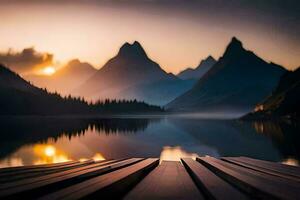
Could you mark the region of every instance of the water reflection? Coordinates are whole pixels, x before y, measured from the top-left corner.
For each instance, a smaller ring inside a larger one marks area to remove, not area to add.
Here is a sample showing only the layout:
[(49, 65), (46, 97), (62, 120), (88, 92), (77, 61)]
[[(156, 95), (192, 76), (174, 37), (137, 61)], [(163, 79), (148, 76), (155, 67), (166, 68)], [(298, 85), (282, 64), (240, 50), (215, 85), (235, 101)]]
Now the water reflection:
[(159, 157), (163, 160), (177, 160), (181, 157), (192, 157), (209, 155), (214, 157), (227, 156), (244, 156), (296, 165), (300, 158), (299, 125), (289, 122), (247, 122), (227, 120), (203, 120), (195, 118), (180, 117), (130, 118), (97, 119), (81, 118), (32, 118), (4, 118), (0, 120), (0, 143), (1, 147), (0, 156), (0, 167), (59, 162), (70, 160), (78, 160), (83, 161), (89, 159), (99, 160), (129, 157)]
[(0, 168), (14, 166), (22, 166), (24, 165), (22, 159), (23, 158), (5, 158), (7, 159), (3, 159), (0, 163)]
[(81, 158), (80, 157), (79, 162), (85, 162), (89, 160), (88, 158)]
[(33, 164), (37, 165), (40, 164), (47, 164), (64, 162), (69, 161), (72, 159), (68, 158), (67, 154), (61, 150), (56, 148), (54, 145), (44, 144), (37, 144), (33, 146), (33, 150), (34, 154), (33, 156), (38, 160), (35, 160)]
[(195, 153), (189, 153), (187, 152), (179, 146), (172, 147), (168, 146), (164, 146), (160, 155), (160, 162), (165, 161), (182, 161), (179, 159), (184, 158), (191, 158), (195, 160), (197, 156), (198, 158), (199, 156), (199, 155)]
[(92, 159), (95, 161), (98, 161), (105, 160), (104, 156), (100, 153), (96, 153), (93, 157)]
[[(193, 119), (184, 120), (180, 119), (173, 119), (174, 123), (179, 128), (191, 135), (202, 144), (217, 147), (218, 153), (221, 156), (246, 156), (273, 161), (281, 161), (287, 158), (293, 158), (299, 161), (300, 155), (300, 135), (298, 134), (300, 131), (298, 123), (288, 122), (274, 122), (270, 121), (260, 122), (226, 121), (222, 120), (216, 121), (212, 120), (208, 121)], [(208, 153), (207, 155), (212, 155)]]
[(116, 135), (120, 134), (124, 135), (133, 134), (139, 131), (144, 131), (151, 122), (159, 120), (155, 118), (151, 119), (143, 118), (119, 118), (109, 119), (105, 118), (99, 119), (80, 118), (46, 117), (41, 118), (35, 117), (13, 117), (9, 118), (1, 118), (0, 123), (0, 128), (1, 132), (0, 139), (0, 144), (1, 148), (0, 155), (0, 167), (15, 166), (19, 166), (33, 164), (57, 163), (72, 160), (77, 160), (84, 161), (89, 159), (93, 159), (97, 161), (106, 159), (98, 150), (89, 150), (87, 148), (91, 142), (86, 142), (87, 144), (81, 145), (82, 140), (93, 138), (98, 134), (111, 135)]
[(35, 117), (18, 117), (4, 118), (0, 118), (0, 127), (1, 131), (0, 140), (1, 151), (0, 152), (0, 159), (15, 151), (21, 146), (24, 145), (49, 142), (54, 143), (60, 138), (68, 137), (70, 141), (73, 137), (78, 137), (83, 136), (86, 132), (90, 131), (108, 134), (131, 134), (136, 132), (139, 130), (145, 130), (150, 122), (155, 121), (159, 119), (145, 119), (125, 118), (103, 119), (74, 118), (68, 118), (46, 117), (41, 118)]
[[(276, 148), (280, 150), (280, 151), (284, 156), (286, 160), (299, 160), (300, 156), (300, 138), (299, 131), (300, 133), (300, 128), (299, 124), (291, 121), (284, 121), (278, 122), (266, 121), (262, 122), (262, 121), (253, 122), (256, 132), (264, 135), (271, 139), (272, 142)], [(257, 127), (261, 127), (258, 130)], [(293, 163), (291, 162), (286, 162), (289, 163)], [(298, 162), (293, 162), (296, 163)]]
[(286, 158), (288, 159), (284, 159), (281, 163), (283, 164), (295, 166), (299, 166), (299, 160), (297, 160), (294, 158)]

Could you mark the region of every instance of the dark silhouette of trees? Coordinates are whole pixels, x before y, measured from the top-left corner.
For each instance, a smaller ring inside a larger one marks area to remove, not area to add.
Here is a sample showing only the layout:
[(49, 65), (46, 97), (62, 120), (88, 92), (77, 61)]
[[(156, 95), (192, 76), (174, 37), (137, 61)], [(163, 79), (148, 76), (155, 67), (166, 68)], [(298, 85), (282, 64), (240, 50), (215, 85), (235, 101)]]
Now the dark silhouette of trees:
[(80, 97), (74, 97), (70, 95), (63, 98), (59, 93), (49, 93), (46, 89), (42, 90), (44, 94), (40, 95), (32, 94), (15, 90), (6, 90), (0, 88), (0, 114), (11, 114), (15, 115), (22, 114), (45, 115), (53, 115), (60, 114), (71, 115), (75, 114), (79, 115), (84, 114), (117, 114), (126, 113), (130, 114), (138, 113), (161, 112), (163, 111), (162, 107), (150, 105), (144, 102), (139, 102), (136, 100), (127, 100), (105, 99), (104, 101), (90, 102), (88, 103), (84, 98)]
[(114, 99), (106, 99), (103, 101), (99, 100), (94, 103), (89, 105), (95, 110), (100, 112), (109, 113), (109, 112), (116, 113), (114, 112), (126, 113), (131, 112), (129, 113), (148, 112), (150, 111), (155, 112), (162, 112), (163, 110), (161, 107), (157, 106), (150, 105), (144, 102), (140, 102), (135, 99), (133, 100), (118, 99), (120, 100)]

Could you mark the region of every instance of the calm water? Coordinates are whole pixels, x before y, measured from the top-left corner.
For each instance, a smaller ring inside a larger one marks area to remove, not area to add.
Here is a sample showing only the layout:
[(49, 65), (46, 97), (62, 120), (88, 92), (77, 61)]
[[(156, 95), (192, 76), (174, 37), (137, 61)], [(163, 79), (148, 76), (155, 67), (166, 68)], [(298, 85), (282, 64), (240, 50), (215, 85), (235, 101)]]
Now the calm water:
[(180, 117), (124, 118), (103, 119), (55, 118), (32, 118), (2, 118), (0, 122), (1, 137), (0, 142), (0, 167), (60, 162), (68, 160), (84, 160), (92, 157), (97, 160), (104, 159), (131, 157), (160, 157), (165, 160), (177, 160), (181, 157), (191, 157), (208, 155), (217, 157), (226, 156), (248, 156), (256, 158), (292, 164), (297, 164), (300, 157), (300, 130), (299, 125), (290, 123), (258, 122), (243, 122), (235, 120), (205, 120), (196, 118)]

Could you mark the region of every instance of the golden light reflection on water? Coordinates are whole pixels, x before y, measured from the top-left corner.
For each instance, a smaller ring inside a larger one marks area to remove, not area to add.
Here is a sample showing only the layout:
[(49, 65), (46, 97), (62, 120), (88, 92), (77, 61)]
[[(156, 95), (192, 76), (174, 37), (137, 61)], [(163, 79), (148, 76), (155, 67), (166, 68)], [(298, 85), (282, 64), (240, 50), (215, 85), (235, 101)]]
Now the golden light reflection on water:
[(18, 149), (16, 151), (5, 158), (0, 160), (0, 168), (27, 165), (34, 165), (56, 163), (64, 162), (69, 161), (82, 161), (93, 160), (98, 161), (105, 160), (107, 152), (105, 152), (105, 148), (102, 148), (100, 144), (96, 143), (96, 145), (92, 146), (89, 144), (95, 141), (94, 133), (89, 132), (83, 137), (74, 137), (70, 143), (70, 137), (64, 136), (58, 140), (54, 140), (50, 138), (44, 143), (38, 143), (31, 145), (25, 145)]
[(88, 160), (88, 158), (81, 158), (77, 161), (82, 162), (84, 162)]
[[(34, 154), (38, 156), (38, 161), (37, 159), (34, 163), (35, 165), (40, 164), (60, 163), (61, 162), (71, 161), (72, 159), (68, 157), (66, 153), (61, 150), (57, 149), (58, 148), (53, 145), (44, 145), (38, 144), (33, 147), (34, 153)], [(92, 160), (97, 161), (105, 160), (104, 156), (100, 153), (96, 153), (92, 158), (88, 158), (82, 157), (84, 158), (79, 158), (78, 161), (83, 162), (84, 162), (90, 159), (94, 159)]]
[(262, 123), (254, 122), (254, 126), (255, 130), (259, 133), (264, 133), (264, 124)]
[[(86, 158), (84, 157), (78, 159), (74, 159), (67, 156), (67, 154), (53, 145), (37, 144), (32, 147), (31, 150), (33, 153), (34, 159), (32, 164), (34, 165), (47, 164), (51, 164), (56, 163), (65, 162), (73, 160), (77, 160), (80, 162), (84, 162), (90, 160), (99, 161), (106, 160), (104, 156), (100, 153), (95, 153), (93, 157)], [(24, 165), (22, 158), (10, 158), (8, 159), (2, 160), (0, 163), (0, 168), (7, 167), (25, 166)]]
[(22, 166), (25, 164), (23, 164), (23, 160), (20, 158), (13, 158), (9, 159), (6, 159), (1, 162), (0, 163), (0, 168), (8, 167), (15, 166), (13, 167)]
[(299, 166), (299, 161), (293, 158), (288, 158), (284, 160), (280, 163), (293, 166)]
[(61, 150), (57, 149), (55, 146), (47, 144), (36, 144), (38, 145), (34, 145), (33, 150), (34, 154), (37, 158), (37, 160), (35, 160), (33, 164), (35, 165), (42, 164), (48, 164), (55, 163), (66, 162), (71, 160), (72, 159), (68, 158), (67, 154)]
[(95, 161), (98, 161), (105, 160), (104, 156), (102, 154), (98, 153), (96, 153), (93, 157), (92, 159)]
[(160, 162), (165, 161), (180, 161), (181, 158), (191, 158), (195, 160), (199, 155), (195, 153), (189, 153), (187, 152), (179, 146), (172, 147), (170, 146), (164, 146), (160, 155)]
[(87, 161), (91, 159), (95, 161), (98, 161), (105, 160), (104, 156), (100, 153), (96, 153), (92, 158), (81, 158), (77, 161), (82, 162), (83, 162)]
[(47, 146), (45, 149), (45, 155), (49, 157), (54, 156), (56, 152), (56, 149), (52, 146)]

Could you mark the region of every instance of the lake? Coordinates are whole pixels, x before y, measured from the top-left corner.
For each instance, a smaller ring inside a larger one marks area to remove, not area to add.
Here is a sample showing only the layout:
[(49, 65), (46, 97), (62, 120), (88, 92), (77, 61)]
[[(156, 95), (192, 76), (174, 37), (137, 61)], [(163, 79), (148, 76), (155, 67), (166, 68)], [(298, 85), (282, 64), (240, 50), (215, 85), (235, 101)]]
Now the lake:
[(204, 119), (195, 117), (169, 116), (127, 116), (110, 118), (66, 117), (2, 117), (0, 123), (1, 133), (0, 144), (1, 148), (0, 155), (0, 167), (53, 163), (71, 160), (78, 160), (82, 161), (92, 158), (96, 160), (132, 157), (159, 157), (164, 160), (177, 160), (181, 157), (212, 156), (216, 157), (229, 156), (247, 156), (255, 158), (295, 165), (299, 164), (300, 152), (300, 125), (289, 122), (246, 122), (238, 120)]

